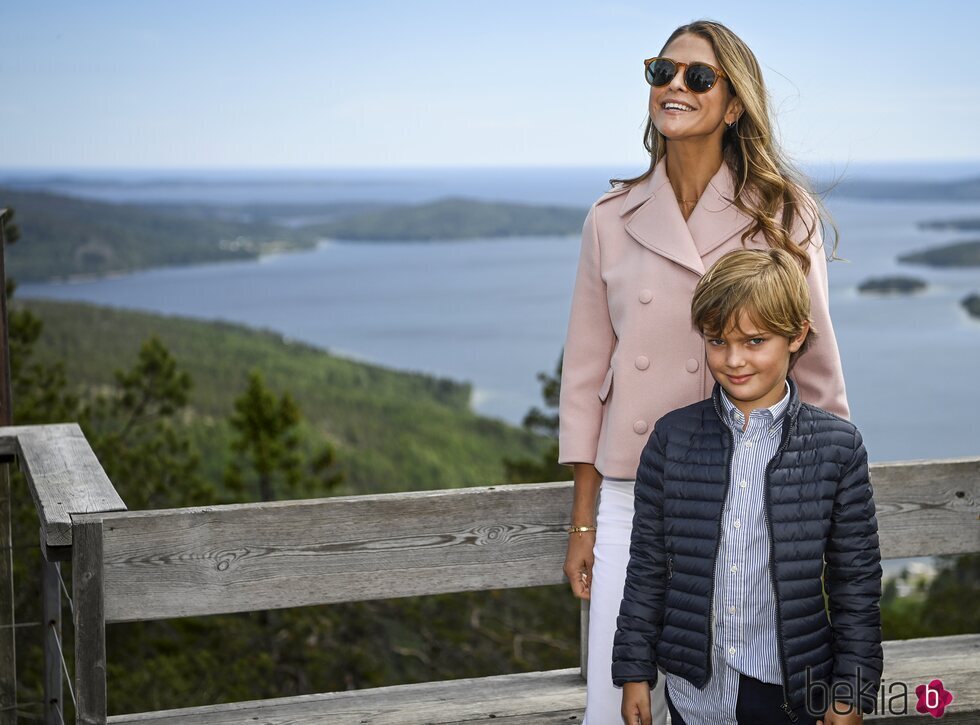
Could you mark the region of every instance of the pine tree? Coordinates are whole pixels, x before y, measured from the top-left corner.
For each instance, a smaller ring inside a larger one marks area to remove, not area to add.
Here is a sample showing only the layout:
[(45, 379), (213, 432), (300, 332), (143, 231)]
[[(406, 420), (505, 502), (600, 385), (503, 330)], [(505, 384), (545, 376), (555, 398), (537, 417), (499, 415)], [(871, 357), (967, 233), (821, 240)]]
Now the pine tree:
[(235, 454), (225, 473), (225, 484), (229, 491), (242, 495), (251, 487), (251, 494), (261, 501), (270, 501), (279, 498), (297, 498), (323, 496), (342, 481), (342, 477), (335, 469), (334, 451), (329, 444), (323, 444), (313, 455), (305, 456), (301, 430), (303, 419), (301, 411), (288, 391), (278, 397), (267, 387), (260, 372), (253, 370), (250, 374), (245, 390), (234, 402), (234, 410), (229, 421), (235, 435), (231, 448)]
[(216, 502), (216, 489), (200, 473), (200, 459), (178, 417), (187, 405), (192, 383), (190, 376), (179, 368), (176, 360), (160, 340), (153, 335), (141, 345), (136, 362), (130, 371), (116, 370), (115, 375), (116, 386), (110, 392), (97, 395), (84, 406), (80, 414), (80, 424), (109, 477), (130, 510), (200, 505)]
[(569, 480), (572, 475), (571, 468), (558, 464), (558, 440), (559, 419), (557, 411), (559, 404), (562, 359), (561, 355), (552, 375), (540, 371), (537, 377), (542, 386), (542, 395), (546, 410), (535, 407), (530, 408), (523, 421), (523, 428), (535, 434), (552, 438), (551, 444), (539, 459), (503, 460), (508, 482), (515, 483), (550, 482), (554, 481)]

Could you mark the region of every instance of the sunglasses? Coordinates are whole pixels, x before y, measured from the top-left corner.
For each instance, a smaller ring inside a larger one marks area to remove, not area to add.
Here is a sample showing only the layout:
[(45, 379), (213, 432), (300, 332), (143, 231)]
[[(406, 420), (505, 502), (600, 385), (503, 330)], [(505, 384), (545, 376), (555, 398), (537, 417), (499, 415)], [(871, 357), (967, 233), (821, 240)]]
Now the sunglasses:
[(666, 57), (654, 57), (644, 61), (646, 81), (652, 86), (658, 87), (667, 86), (679, 71), (684, 71), (684, 83), (690, 91), (697, 94), (705, 93), (712, 89), (719, 79), (728, 77), (723, 71), (709, 64), (701, 62), (689, 63), (678, 62)]

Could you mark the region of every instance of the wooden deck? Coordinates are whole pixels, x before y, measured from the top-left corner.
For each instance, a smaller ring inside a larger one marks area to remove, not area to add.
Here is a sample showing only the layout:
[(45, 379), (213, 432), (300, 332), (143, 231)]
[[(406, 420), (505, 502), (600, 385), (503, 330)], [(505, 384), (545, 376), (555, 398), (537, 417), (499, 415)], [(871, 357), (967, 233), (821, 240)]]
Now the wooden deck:
[[(259, 722), (269, 725), (311, 725), (321, 723), (387, 725), (480, 723), (538, 725), (580, 722), (585, 703), (585, 684), (578, 669), (562, 670), (409, 685), (185, 709), (109, 717), (108, 722), (115, 725), (228, 725), (245, 722)], [(884, 715), (865, 718), (893, 723), (923, 723), (915, 708), (914, 684), (929, 682), (940, 673), (952, 673), (942, 677), (945, 686), (962, 702), (980, 702), (980, 634), (885, 643)], [(957, 714), (953, 706), (942, 723), (978, 723), (977, 711)], [(909, 690), (891, 683), (914, 683)], [(888, 713), (906, 712), (903, 717)], [(904, 689), (907, 697), (897, 699)]]

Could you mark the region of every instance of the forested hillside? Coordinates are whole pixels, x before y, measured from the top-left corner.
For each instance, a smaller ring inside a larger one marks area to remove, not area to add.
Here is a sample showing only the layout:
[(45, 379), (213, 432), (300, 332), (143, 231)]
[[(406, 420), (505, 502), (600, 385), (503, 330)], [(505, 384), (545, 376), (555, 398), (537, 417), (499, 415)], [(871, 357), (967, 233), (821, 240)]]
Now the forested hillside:
[(501, 482), (505, 476), (502, 459), (539, 455), (547, 440), (501, 422), (480, 417), (469, 410), (470, 386), (456, 381), (385, 369), (337, 357), (311, 346), (286, 340), (280, 335), (222, 323), (212, 323), (77, 304), (33, 301), (18, 303), (37, 313), (45, 327), (36, 347), (39, 359), (68, 361), (66, 372), (70, 386), (80, 392), (97, 390), (114, 382), (114, 370), (132, 365), (142, 340), (156, 334), (193, 381), (188, 407), (181, 415), (194, 439), (202, 449), (204, 471), (212, 477), (221, 473), (227, 458), (228, 427), (223, 418), (231, 412), (233, 400), (245, 387), (250, 369), (260, 370), (270, 389), (291, 392), (302, 408), (308, 436), (322, 436), (333, 444), (346, 479), (339, 493), (364, 493), (451, 487)]
[[(78, 419), (104, 467), (130, 509), (495, 483), (514, 480), (515, 461), (552, 460), (551, 441), (538, 433), (477, 416), (468, 410), (468, 385), (354, 363), (262, 331), (80, 305), (33, 301), (11, 306), (11, 333), (16, 420), (22, 424)], [(109, 712), (117, 713), (515, 671), (572, 666), (577, 659), (577, 604), (562, 586), (394, 600), (110, 626), (107, 631)], [(13, 481), (16, 605), (20, 621), (39, 620), (37, 520), (23, 481)], [(25, 627), (19, 648), (21, 701), (39, 701), (43, 639)]]

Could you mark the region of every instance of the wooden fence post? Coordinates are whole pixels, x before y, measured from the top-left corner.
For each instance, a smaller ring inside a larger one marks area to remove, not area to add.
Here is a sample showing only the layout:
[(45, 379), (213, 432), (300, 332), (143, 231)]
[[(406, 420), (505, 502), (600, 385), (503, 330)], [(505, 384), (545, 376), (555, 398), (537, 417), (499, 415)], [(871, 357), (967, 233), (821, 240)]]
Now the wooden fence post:
[(107, 711), (103, 563), (103, 535), (101, 519), (88, 519), (72, 524), (72, 576), (75, 641), (74, 673), (76, 705), (76, 722), (88, 725), (100, 725), (106, 722)]

